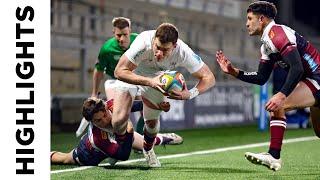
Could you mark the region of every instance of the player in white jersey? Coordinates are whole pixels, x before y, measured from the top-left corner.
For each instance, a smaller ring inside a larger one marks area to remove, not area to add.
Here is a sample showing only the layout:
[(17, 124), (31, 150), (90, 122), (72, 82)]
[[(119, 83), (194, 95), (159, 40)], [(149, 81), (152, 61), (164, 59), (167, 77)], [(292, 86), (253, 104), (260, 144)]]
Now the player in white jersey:
[(268, 79), (275, 64), (288, 71), (286, 79), (280, 91), (271, 97), (265, 105), (265, 109), (270, 112), (270, 143), (268, 153), (253, 153), (249, 152), (245, 153), (245, 157), (251, 162), (255, 164), (265, 165), (271, 169), (276, 171), (281, 168), (282, 163), (280, 155), (286, 124), (285, 110), (286, 111), (298, 108), (311, 107), (311, 114), (314, 130), (317, 136), (320, 137), (320, 111), (319, 107), (320, 99), (320, 53), (315, 49), (313, 45), (292, 29), (284, 25), (276, 24), (274, 20), (277, 10), (274, 4), (264, 1), (257, 1), (249, 5), (247, 12), (247, 21), (246, 25), (248, 30), (249, 35), (254, 36), (256, 35), (261, 37), (262, 46), (260, 47), (261, 57), (258, 72), (246, 72), (234, 67), (221, 50), (216, 53), (217, 61), (224, 72), (233, 76), (243, 81), (255, 84), (263, 85)]
[[(133, 98), (139, 89), (141, 90), (143, 99), (147, 99), (153, 104), (157, 104), (163, 101), (164, 97), (162, 88), (164, 84), (160, 83), (158, 73), (165, 70), (172, 70), (178, 67), (185, 67), (193, 76), (199, 80), (198, 84), (190, 90), (185, 86), (181, 92), (174, 92), (168, 96), (169, 98), (181, 100), (191, 99), (204, 92), (214, 85), (215, 81), (214, 75), (206, 64), (182, 41), (178, 37), (178, 30), (174, 25), (167, 23), (163, 23), (155, 30), (147, 31), (140, 33), (130, 47), (120, 59), (115, 71), (115, 76), (118, 80), (117, 87), (118, 92), (115, 97), (113, 119), (112, 124), (115, 130), (116, 136), (119, 140), (124, 135), (127, 126), (127, 122)], [(156, 136), (159, 131), (160, 127), (159, 119), (161, 111), (150, 108), (144, 101), (143, 112), (145, 121), (144, 136), (144, 154), (150, 167), (160, 167), (161, 165), (156, 156), (153, 150), (153, 143)]]

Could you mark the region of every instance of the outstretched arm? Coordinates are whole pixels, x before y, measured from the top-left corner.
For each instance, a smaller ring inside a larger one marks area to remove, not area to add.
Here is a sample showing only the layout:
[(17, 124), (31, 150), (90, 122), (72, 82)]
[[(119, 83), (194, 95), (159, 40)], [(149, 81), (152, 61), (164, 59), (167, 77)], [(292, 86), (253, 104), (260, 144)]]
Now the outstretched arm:
[(262, 85), (266, 83), (270, 76), (273, 69), (274, 64), (274, 60), (261, 60), (259, 64), (259, 67), (257, 72), (246, 72), (238, 69), (234, 67), (233, 66), (230, 60), (224, 55), (222, 51), (217, 51), (216, 56), (218, 64), (219, 64), (222, 71), (235, 77), (242, 81), (254, 84)]
[(104, 74), (103, 75), (103, 71), (100, 71), (95, 68), (93, 74), (93, 80), (92, 95), (90, 96), (95, 97), (99, 96), (98, 95), (98, 92), (100, 83), (103, 78)]

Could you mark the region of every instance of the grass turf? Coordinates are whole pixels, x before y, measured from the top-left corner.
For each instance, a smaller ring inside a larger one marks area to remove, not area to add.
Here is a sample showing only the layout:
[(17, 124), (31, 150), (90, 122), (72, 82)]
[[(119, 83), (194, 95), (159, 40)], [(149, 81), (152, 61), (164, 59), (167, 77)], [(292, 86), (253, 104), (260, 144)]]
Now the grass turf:
[[(121, 179), (125, 178), (132, 179), (148, 179), (152, 178), (163, 179), (258, 179), (311, 179), (320, 178), (320, 174), (318, 171), (320, 167), (317, 163), (320, 159), (317, 151), (320, 147), (320, 143), (316, 140), (314, 141), (300, 142), (283, 145), (282, 158), (284, 162), (283, 168), (278, 172), (271, 171), (264, 167), (251, 164), (244, 157), (244, 151), (250, 151), (255, 152), (266, 151), (268, 146), (241, 150), (236, 150), (212, 154), (200, 155), (195, 155), (186, 157), (169, 159), (161, 159), (162, 167), (158, 169), (149, 169), (144, 162), (140, 162), (112, 167), (108, 166), (100, 167), (96, 167), (80, 171), (51, 174), (51, 179), (96, 179), (100, 178), (111, 179)], [(184, 144), (176, 146), (167, 146), (166, 148), (158, 147), (155, 150), (158, 156), (171, 154), (186, 153), (194, 151), (213, 149), (217, 148), (264, 142), (268, 141), (269, 137), (269, 132), (258, 132), (255, 126), (242, 126), (240, 127), (228, 127), (177, 131), (178, 134), (184, 137)], [(51, 134), (52, 150), (57, 150), (66, 152), (71, 150), (78, 142), (73, 133), (71, 134)], [(291, 129), (286, 131), (285, 139), (291, 138), (309, 136), (314, 136), (312, 129), (305, 129), (293, 130)], [(73, 168), (77, 166), (63, 165), (51, 165), (52, 170)], [(143, 158), (141, 154), (131, 153), (131, 159)]]

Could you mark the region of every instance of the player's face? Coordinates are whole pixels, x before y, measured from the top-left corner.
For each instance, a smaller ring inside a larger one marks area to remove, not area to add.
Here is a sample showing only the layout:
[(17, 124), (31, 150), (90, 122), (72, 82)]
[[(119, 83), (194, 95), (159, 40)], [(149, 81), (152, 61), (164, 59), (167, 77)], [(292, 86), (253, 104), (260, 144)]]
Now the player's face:
[(128, 27), (121, 29), (120, 29), (116, 27), (114, 27), (113, 30), (114, 36), (118, 42), (120, 47), (123, 49), (128, 49), (128, 48), (130, 44), (130, 37), (131, 29)]
[(92, 122), (97, 126), (101, 128), (106, 128), (110, 126), (111, 122), (111, 117), (112, 119), (111, 113), (107, 110), (108, 111), (104, 110), (99, 110), (101, 111), (96, 112), (93, 116)]
[(247, 20), (246, 25), (248, 32), (249, 35), (252, 36), (258, 35), (262, 35), (263, 29), (263, 23), (261, 19), (263, 17), (260, 15), (256, 15), (251, 12), (247, 13)]
[(153, 42), (153, 52), (155, 57), (157, 61), (161, 61), (163, 60), (170, 55), (176, 46), (176, 44), (174, 44), (171, 42), (167, 43), (163, 43), (163, 44), (157, 39), (159, 38), (155, 38)]

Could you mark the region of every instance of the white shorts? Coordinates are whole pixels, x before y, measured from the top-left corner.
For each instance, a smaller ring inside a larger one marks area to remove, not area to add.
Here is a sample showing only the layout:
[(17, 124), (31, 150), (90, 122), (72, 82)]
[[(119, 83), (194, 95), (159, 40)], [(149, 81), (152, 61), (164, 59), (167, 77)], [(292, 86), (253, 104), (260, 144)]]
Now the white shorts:
[[(164, 97), (162, 93), (148, 86), (145, 86), (135, 85), (123, 82), (124, 81), (117, 80), (115, 84), (116, 85), (116, 89), (119, 93), (121, 91), (125, 92), (129, 92), (133, 99), (136, 95), (137, 96), (138, 91), (141, 91), (141, 96), (142, 96), (147, 99), (154, 104), (158, 104), (164, 101)], [(157, 110), (149, 108), (149, 107), (144, 104), (143, 105), (143, 112), (145, 121), (148, 120), (159, 119), (161, 111), (162, 110)]]
[[(115, 83), (117, 82), (117, 79), (113, 79), (111, 80), (106, 80), (104, 84), (105, 89), (116, 89), (119, 84)], [(141, 90), (139, 89), (135, 96), (141, 96)]]
[(113, 80), (106, 80), (104, 84), (105, 89), (112, 89), (116, 88), (116, 79), (111, 79)]

